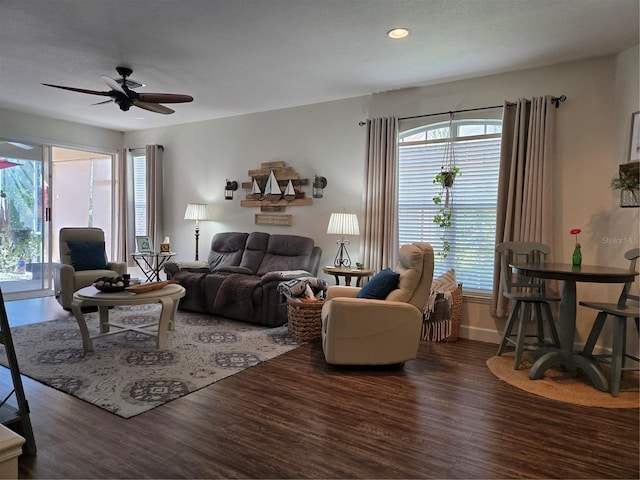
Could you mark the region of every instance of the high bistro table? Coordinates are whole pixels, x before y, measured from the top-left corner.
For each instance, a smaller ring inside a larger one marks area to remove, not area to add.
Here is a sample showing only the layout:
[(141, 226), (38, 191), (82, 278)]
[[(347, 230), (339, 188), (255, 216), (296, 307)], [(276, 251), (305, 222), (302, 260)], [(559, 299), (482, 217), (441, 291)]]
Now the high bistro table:
[[(185, 289), (177, 284), (168, 284), (162, 288), (142, 293), (134, 293), (126, 291), (111, 293), (100, 292), (93, 286), (83, 288), (74, 293), (71, 309), (78, 323), (81, 333), (83, 347), (86, 352), (93, 351), (93, 339), (128, 331), (133, 331), (147, 335), (157, 336), (156, 347), (160, 349), (165, 349), (167, 344), (167, 331), (174, 329), (175, 316), (179, 299), (185, 296)], [(158, 320), (147, 324), (134, 326), (117, 324), (109, 321), (109, 307), (149, 304), (162, 303), (161, 312)], [(91, 337), (81, 308), (85, 306), (98, 306), (101, 332)], [(146, 329), (157, 324), (157, 330), (154, 332)], [(109, 329), (114, 326), (116, 330)]]
[(573, 350), (574, 346), (577, 307), (576, 288), (577, 282), (603, 283), (623, 283), (632, 282), (638, 273), (622, 268), (587, 265), (577, 266), (561, 263), (529, 264), (514, 263), (509, 265), (513, 272), (519, 275), (547, 279), (559, 280), (563, 282), (560, 305), (558, 324), (558, 330), (560, 342), (560, 348), (552, 347), (541, 347), (536, 354), (537, 358), (529, 372), (529, 376), (531, 380), (541, 379), (547, 369), (559, 365), (579, 368), (588, 375), (595, 388), (602, 391), (609, 391), (607, 381), (597, 363), (592, 360)]

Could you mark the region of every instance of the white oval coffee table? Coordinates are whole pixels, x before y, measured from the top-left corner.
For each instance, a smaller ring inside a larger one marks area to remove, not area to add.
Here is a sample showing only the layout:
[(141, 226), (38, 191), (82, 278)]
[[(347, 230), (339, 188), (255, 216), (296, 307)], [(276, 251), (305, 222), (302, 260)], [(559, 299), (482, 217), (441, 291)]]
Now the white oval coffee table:
[[(156, 345), (158, 349), (165, 349), (167, 342), (167, 331), (175, 329), (174, 321), (179, 299), (185, 296), (185, 289), (177, 284), (168, 284), (162, 288), (143, 293), (134, 293), (127, 291), (112, 293), (99, 292), (95, 287), (91, 286), (83, 288), (74, 293), (71, 309), (78, 323), (81, 332), (83, 347), (86, 352), (93, 351), (93, 339), (128, 331), (133, 331), (157, 337)], [(126, 326), (109, 322), (109, 307), (162, 303), (159, 321), (135, 326)], [(100, 333), (94, 336), (90, 335), (82, 309), (87, 306), (97, 306), (99, 311), (100, 327)], [(159, 326), (156, 332), (147, 329), (155, 325)], [(118, 329), (113, 331), (109, 328), (114, 327)]]

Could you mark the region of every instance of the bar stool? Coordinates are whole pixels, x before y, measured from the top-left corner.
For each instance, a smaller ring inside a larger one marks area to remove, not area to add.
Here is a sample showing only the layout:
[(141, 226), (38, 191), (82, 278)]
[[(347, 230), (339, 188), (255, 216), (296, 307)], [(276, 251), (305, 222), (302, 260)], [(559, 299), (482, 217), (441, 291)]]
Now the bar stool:
[[(557, 302), (561, 298), (547, 296), (545, 290), (545, 280), (519, 276), (512, 273), (509, 264), (517, 262), (532, 263), (543, 263), (550, 250), (548, 246), (540, 243), (530, 242), (505, 242), (497, 245), (495, 251), (500, 255), (503, 295), (515, 302), (507, 320), (497, 355), (503, 354), (507, 346), (511, 345), (515, 347), (514, 369), (519, 370), (522, 354), (526, 347), (561, 346), (549, 302)], [(535, 313), (536, 334), (527, 334), (527, 328), (529, 323), (532, 319), (532, 306)], [(546, 341), (544, 325), (546, 320), (552, 341)], [(513, 332), (517, 324), (517, 331)]]
[[(583, 349), (582, 354), (603, 362), (610, 363), (611, 368), (610, 389), (611, 396), (617, 397), (619, 393), (622, 371), (640, 370), (640, 359), (626, 352), (626, 340), (627, 320), (634, 319), (636, 328), (640, 334), (640, 305), (639, 295), (629, 294), (633, 282), (625, 284), (617, 303), (578, 302), (582, 306), (599, 311), (586, 343)], [(612, 346), (612, 354), (593, 355), (593, 349), (601, 333), (606, 320), (611, 317), (614, 319)], [(640, 248), (635, 248), (625, 252), (625, 258), (630, 261), (630, 270), (635, 273), (637, 261), (640, 256)], [(626, 359), (630, 359), (635, 362), (635, 366), (625, 367)]]

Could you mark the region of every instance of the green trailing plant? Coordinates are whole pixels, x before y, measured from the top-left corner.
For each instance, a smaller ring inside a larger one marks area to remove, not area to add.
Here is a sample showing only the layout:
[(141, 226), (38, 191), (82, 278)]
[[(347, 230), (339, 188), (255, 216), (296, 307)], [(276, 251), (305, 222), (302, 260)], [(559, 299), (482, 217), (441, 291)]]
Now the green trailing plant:
[[(452, 165), (446, 169), (442, 169), (434, 178), (433, 183), (442, 185), (443, 189), (450, 188), (453, 186), (455, 179), (457, 175), (461, 175), (459, 166)], [(442, 195), (442, 190), (440, 195)]]
[(451, 244), (448, 238), (448, 229), (452, 226), (453, 216), (453, 211), (449, 203), (450, 189), (453, 185), (456, 177), (461, 174), (460, 169), (454, 165), (445, 170), (441, 170), (433, 179), (433, 183), (442, 185), (440, 191), (433, 199), (434, 204), (439, 207), (432, 221), (443, 230), (440, 239), (443, 245), (442, 251), (436, 253), (440, 258), (445, 259), (451, 250)]

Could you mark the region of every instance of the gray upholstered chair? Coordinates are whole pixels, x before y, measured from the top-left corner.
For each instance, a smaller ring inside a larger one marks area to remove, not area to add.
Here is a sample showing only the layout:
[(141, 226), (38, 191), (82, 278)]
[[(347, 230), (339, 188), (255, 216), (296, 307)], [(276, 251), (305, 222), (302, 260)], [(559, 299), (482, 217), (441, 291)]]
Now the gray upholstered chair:
[[(626, 337), (627, 321), (632, 318), (635, 322), (636, 330), (640, 331), (640, 295), (630, 293), (632, 282), (625, 284), (617, 303), (612, 303), (581, 301), (579, 305), (599, 311), (582, 353), (598, 360), (611, 363), (611, 374), (609, 384), (611, 396), (618, 396), (622, 372), (628, 370), (639, 370), (639, 358), (626, 352)], [(593, 355), (593, 349), (602, 331), (605, 321), (610, 317), (614, 319), (612, 345), (611, 354)], [(625, 258), (630, 261), (630, 270), (635, 273), (638, 258), (640, 257), (640, 248), (635, 248), (625, 252)], [(636, 362), (631, 366), (626, 366), (626, 359)]]
[(322, 310), (322, 346), (326, 362), (332, 364), (355, 365), (384, 365), (401, 364), (417, 356), (422, 326), (424, 308), (427, 302), (433, 277), (434, 263), (434, 254), (431, 245), (422, 242), (401, 246), (398, 263), (393, 272), (399, 274), (396, 287), (382, 299), (358, 298), (357, 294), (363, 289), (357, 287), (339, 286), (328, 287), (327, 298)]
[[(503, 291), (503, 295), (514, 302), (505, 327), (497, 355), (503, 354), (507, 346), (511, 345), (515, 347), (514, 369), (519, 370), (522, 354), (527, 346), (539, 347), (552, 345), (559, 347), (560, 342), (549, 302), (558, 302), (561, 298), (553, 296), (547, 296), (544, 279), (536, 279), (529, 277), (524, 277), (513, 274), (508, 264), (515, 262), (530, 263), (543, 263), (550, 251), (549, 247), (541, 243), (529, 242), (505, 242), (497, 245), (495, 249), (499, 256)], [(527, 333), (528, 326), (535, 317), (535, 334)], [(546, 340), (544, 326), (546, 320), (551, 338), (551, 342)], [(531, 306), (534, 310), (536, 316), (532, 316)]]
[(93, 283), (100, 277), (116, 277), (127, 273), (126, 263), (120, 262), (109, 262), (107, 258), (104, 245), (105, 241), (104, 231), (100, 228), (82, 227), (65, 227), (59, 231), (59, 245), (60, 263), (55, 265), (54, 274), (54, 289), (56, 298), (65, 310), (70, 310), (74, 292)]

